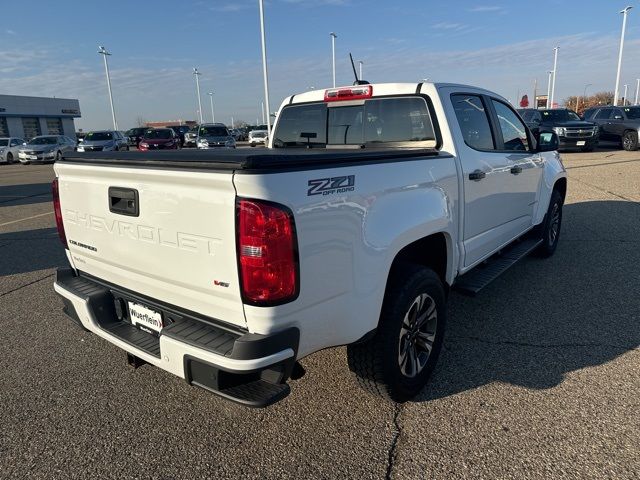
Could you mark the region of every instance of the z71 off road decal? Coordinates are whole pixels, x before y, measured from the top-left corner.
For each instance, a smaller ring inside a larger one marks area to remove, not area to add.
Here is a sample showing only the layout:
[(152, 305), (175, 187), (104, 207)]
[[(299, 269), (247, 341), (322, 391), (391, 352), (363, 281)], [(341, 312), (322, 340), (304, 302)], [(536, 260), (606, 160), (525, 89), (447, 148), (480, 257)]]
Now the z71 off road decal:
[(329, 178), (316, 179), (308, 181), (308, 196), (317, 195), (327, 195), (354, 191), (355, 187), (355, 175), (350, 175), (348, 176), (341, 176)]

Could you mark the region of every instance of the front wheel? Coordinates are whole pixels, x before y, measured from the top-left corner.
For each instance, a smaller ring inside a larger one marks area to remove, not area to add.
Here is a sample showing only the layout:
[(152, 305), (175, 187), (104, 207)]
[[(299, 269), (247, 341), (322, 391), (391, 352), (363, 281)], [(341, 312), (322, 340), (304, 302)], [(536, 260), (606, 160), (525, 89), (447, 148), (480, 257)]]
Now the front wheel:
[(55, 162), (59, 162), (61, 160), (62, 156), (61, 152), (59, 151), (58, 151), (55, 156), (54, 161)]
[(554, 190), (551, 196), (549, 207), (542, 225), (542, 242), (536, 251), (539, 257), (547, 258), (554, 254), (558, 244), (561, 229), (563, 200), (559, 190)]
[(446, 319), (446, 298), (442, 282), (436, 273), (430, 269), (415, 265), (407, 265), (390, 277), (377, 330), (374, 336), (366, 341), (347, 346), (349, 368), (355, 375), (360, 386), (371, 393), (398, 402), (404, 402), (414, 397), (423, 389), (435, 367), (443, 342)]
[(10, 164), (14, 162), (13, 154), (10, 152), (8, 152), (7, 155), (6, 160), (8, 164)]
[(638, 149), (639, 140), (637, 131), (628, 131), (623, 134), (622, 140), (622, 146), (625, 151), (634, 151)]

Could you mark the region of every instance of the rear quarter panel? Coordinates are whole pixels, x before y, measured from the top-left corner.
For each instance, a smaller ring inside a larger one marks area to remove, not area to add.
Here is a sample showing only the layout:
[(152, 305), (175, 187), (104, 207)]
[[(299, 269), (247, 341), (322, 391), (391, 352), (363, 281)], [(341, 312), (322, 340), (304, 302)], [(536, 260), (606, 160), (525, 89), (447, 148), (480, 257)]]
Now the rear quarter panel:
[[(455, 160), (449, 155), (402, 162), (394, 162), (268, 174), (235, 173), (234, 184), (239, 197), (265, 199), (285, 205), (292, 210), (296, 224), (300, 263), (300, 295), (294, 302), (274, 307), (244, 306), (248, 329), (256, 333), (267, 333), (288, 326), (298, 326), (302, 332), (299, 357), (323, 348), (354, 342), (377, 326), (389, 270), (395, 255), (407, 244), (436, 232), (443, 232), (451, 238), (456, 239), (458, 190)], [(354, 175), (354, 187), (351, 191), (309, 195), (309, 181)], [(451, 247), (449, 270), (453, 271), (455, 248)]]

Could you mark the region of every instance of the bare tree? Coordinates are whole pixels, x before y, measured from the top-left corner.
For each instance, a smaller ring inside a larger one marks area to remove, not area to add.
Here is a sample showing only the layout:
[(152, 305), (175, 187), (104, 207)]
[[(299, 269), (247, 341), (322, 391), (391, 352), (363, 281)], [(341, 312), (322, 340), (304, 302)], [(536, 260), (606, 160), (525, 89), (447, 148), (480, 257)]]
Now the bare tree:
[[(575, 110), (580, 115), (582, 115), (586, 109), (600, 105), (612, 105), (614, 96), (613, 92), (599, 92), (592, 95), (584, 97), (582, 96), (571, 96), (565, 99), (563, 103), (565, 107)], [(579, 104), (576, 110), (576, 103), (579, 98)]]
[(147, 120), (143, 117), (140, 115), (139, 114), (136, 118), (136, 125), (139, 127), (145, 127), (147, 122)]

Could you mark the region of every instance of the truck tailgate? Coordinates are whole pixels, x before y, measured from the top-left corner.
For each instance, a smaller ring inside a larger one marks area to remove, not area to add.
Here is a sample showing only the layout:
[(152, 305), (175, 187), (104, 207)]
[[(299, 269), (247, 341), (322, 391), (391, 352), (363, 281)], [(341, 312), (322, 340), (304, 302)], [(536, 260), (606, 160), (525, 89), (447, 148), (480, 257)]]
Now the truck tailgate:
[(62, 162), (55, 164), (63, 218), (71, 258), (76, 269), (137, 293), (241, 327), (246, 327), (239, 287), (235, 237), (235, 194), (232, 171), (223, 172), (114, 167)]

